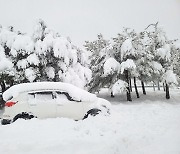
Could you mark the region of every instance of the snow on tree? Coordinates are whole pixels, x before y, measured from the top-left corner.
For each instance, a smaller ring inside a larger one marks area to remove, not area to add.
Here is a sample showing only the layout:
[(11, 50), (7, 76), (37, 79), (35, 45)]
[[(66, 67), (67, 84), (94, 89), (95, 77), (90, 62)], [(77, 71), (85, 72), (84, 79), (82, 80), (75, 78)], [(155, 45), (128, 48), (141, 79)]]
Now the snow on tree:
[(132, 101), (131, 96), (131, 78), (132, 70), (136, 68), (134, 61), (132, 60), (135, 60), (137, 56), (137, 49), (139, 49), (139, 48), (136, 42), (137, 36), (137, 35), (134, 30), (130, 30), (129, 28), (125, 28), (122, 34), (119, 34), (117, 38), (113, 38), (114, 42), (115, 42), (114, 46), (115, 52), (115, 57), (117, 61), (121, 63), (121, 70), (120, 72), (121, 74), (124, 73), (122, 77), (121, 75), (121, 79), (128, 83), (127, 92), (127, 99), (128, 101)]
[(176, 76), (173, 72), (172, 70), (168, 70), (164, 73), (163, 78), (163, 79), (166, 85), (166, 90), (165, 88), (166, 94), (166, 99), (170, 99), (169, 88), (170, 85), (173, 84), (177, 84), (177, 80)]
[(168, 44), (164, 45), (162, 48), (158, 48), (156, 52), (158, 53), (156, 53), (160, 58), (161, 59), (166, 59), (164, 60), (169, 61), (171, 57), (171, 50), (169, 45)]
[(9, 57), (10, 53), (10, 49), (14, 40), (16, 35), (15, 34), (14, 32), (10, 31), (6, 28), (1, 27), (0, 32), (0, 78), (1, 90), (4, 91), (6, 90), (6, 84), (12, 84), (13, 76), (14, 78), (14, 73), (13, 64), (10, 58)]
[[(150, 38), (153, 40), (152, 45), (151, 45), (154, 56), (154, 60), (159, 62), (162, 66), (164, 70), (165, 74), (168, 70), (172, 70), (173, 66), (172, 60), (173, 62), (172, 55), (172, 42), (175, 42), (171, 40), (170, 40), (166, 37), (166, 33), (164, 31), (162, 27), (158, 27), (158, 23), (157, 22), (154, 26), (154, 30), (153, 31), (148, 33)], [(169, 91), (169, 86), (167, 82), (165, 80), (166, 88), (166, 98), (168, 99), (170, 98)]]
[[(14, 73), (12, 81), (14, 84), (24, 82), (49, 81), (59, 81), (71, 83), (82, 88), (86, 86), (91, 79), (91, 71), (88, 67), (88, 52), (80, 49), (73, 45), (69, 39), (62, 37), (58, 34), (47, 28), (46, 23), (42, 20), (38, 20), (33, 33), (32, 37), (26, 34), (24, 34), (3, 28), (0, 31), (0, 43), (3, 49), (2, 51), (9, 60), (13, 65), (13, 69)], [(3, 62), (2, 59), (0, 62)]]
[(14, 42), (16, 35), (16, 33), (8, 30), (8, 29), (3, 27), (2, 29), (1, 27), (0, 34), (0, 44), (5, 48), (3, 49), (9, 48), (10, 50), (13, 42)]
[(4, 48), (0, 45), (0, 72), (4, 72), (2, 71), (10, 69), (14, 66), (13, 65), (9, 59), (7, 58), (6, 57), (4, 52)]
[(135, 56), (135, 51), (132, 44), (132, 40), (128, 38), (129, 39), (126, 39), (123, 43), (121, 47), (121, 61), (122, 61), (124, 57), (125, 59), (128, 55), (128, 57), (131, 56)]
[(86, 50), (91, 52), (90, 59), (90, 68), (92, 71), (92, 79), (90, 83), (89, 84), (89, 91), (91, 92), (95, 92), (100, 90), (101, 88), (106, 86), (109, 87), (110, 82), (111, 84), (112, 77), (106, 76), (104, 74), (104, 65), (106, 61), (109, 57), (109, 53), (111, 52), (111, 48), (110, 43), (109, 41), (104, 39), (102, 34), (99, 34), (97, 40), (91, 42), (87, 41), (86, 41), (84, 46), (86, 49)]
[(104, 64), (104, 68), (103, 66), (104, 70), (104, 75), (106, 76), (110, 74), (113, 74), (115, 72), (119, 73), (120, 67), (120, 63), (115, 60), (115, 59), (111, 57), (112, 58), (108, 58)]
[(33, 39), (36, 41), (39, 40), (43, 41), (43, 40), (45, 36), (45, 31), (47, 27), (45, 23), (42, 19), (38, 19), (35, 26), (34, 27)]
[[(165, 72), (170, 68), (175, 70), (175, 68), (178, 64), (172, 63), (173, 58), (172, 53), (173, 52), (177, 54), (176, 48), (172, 46), (173, 41), (167, 39), (166, 34), (160, 26), (159, 28), (158, 23), (152, 24), (147, 27), (143, 32), (137, 33), (133, 30), (126, 28), (124, 29), (123, 33), (119, 33), (117, 37), (113, 38), (113, 42), (107, 41), (103, 39), (102, 34), (98, 36), (98, 40), (91, 42), (86, 41), (85, 48), (92, 53), (91, 58), (91, 62), (90, 67), (93, 72), (93, 76), (90, 87), (94, 87), (89, 91), (97, 91), (103, 87), (112, 87), (116, 81), (120, 79), (128, 83), (129, 89), (131, 86), (131, 78), (134, 77), (134, 86), (136, 90), (137, 97), (139, 97), (136, 84), (136, 78), (140, 79), (142, 84), (143, 93), (146, 94), (144, 82), (148, 83), (151, 82), (158, 85), (162, 81), (162, 77)], [(127, 99), (131, 100), (130, 91), (129, 91)], [(120, 69), (118, 68), (120, 63)]]
[(131, 80), (130, 74), (131, 70), (135, 69), (136, 67), (136, 66), (133, 60), (131, 59), (127, 59), (127, 60), (121, 63), (121, 74), (125, 73), (124, 74), (125, 79), (124, 79), (127, 83), (127, 88), (126, 86), (127, 90), (127, 99), (128, 101), (132, 101), (131, 97), (130, 88), (130, 84), (129, 80)]
[(163, 80), (169, 85), (173, 84), (177, 85), (178, 84), (176, 75), (175, 72), (174, 74), (172, 70), (168, 70), (164, 73), (163, 78)]
[[(79, 49), (75, 46), (72, 43), (68, 38), (65, 38), (59, 35), (58, 35), (51, 30), (47, 28), (46, 24), (41, 20), (37, 23), (33, 37), (34, 39), (35, 37), (35, 52), (39, 59), (39, 66), (38, 64), (39, 71), (39, 75), (37, 79), (38, 80), (59, 81), (71, 83), (82, 88), (88, 83), (91, 77), (91, 72), (89, 68), (88, 70), (88, 52)], [(38, 35), (35, 34), (37, 33)]]
[(172, 63), (173, 71), (177, 76), (177, 80), (180, 85), (180, 44), (176, 42), (176, 40), (172, 42), (171, 47), (172, 55), (171, 53), (172, 57), (171, 60), (172, 58)]
[(127, 60), (122, 62), (120, 65), (121, 71), (120, 70), (121, 74), (124, 73), (124, 70), (131, 70), (136, 69), (136, 66), (133, 60), (131, 59), (127, 59)]

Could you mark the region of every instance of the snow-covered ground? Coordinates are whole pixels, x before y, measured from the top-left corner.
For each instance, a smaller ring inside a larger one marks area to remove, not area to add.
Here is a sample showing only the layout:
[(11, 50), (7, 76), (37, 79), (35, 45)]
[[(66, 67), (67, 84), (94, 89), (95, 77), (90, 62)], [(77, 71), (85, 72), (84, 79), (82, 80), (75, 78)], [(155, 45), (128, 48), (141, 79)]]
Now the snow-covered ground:
[(180, 152), (180, 89), (171, 90), (171, 99), (166, 101), (164, 92), (160, 91), (153, 92), (152, 88), (148, 90), (146, 97), (141, 94), (141, 99), (136, 99), (133, 95), (134, 101), (130, 103), (125, 101), (126, 97), (121, 95), (111, 98), (107, 93), (106, 89), (100, 92), (99, 96), (108, 99), (112, 104), (112, 108), (111, 115), (108, 117), (96, 116), (98, 117), (91, 117), (83, 121), (74, 121), (69, 119), (61, 118), (41, 120), (35, 119), (29, 121), (19, 120), (11, 125), (1, 126), (0, 124), (0, 154), (41, 154), (39, 153), (48, 154), (179, 154)]

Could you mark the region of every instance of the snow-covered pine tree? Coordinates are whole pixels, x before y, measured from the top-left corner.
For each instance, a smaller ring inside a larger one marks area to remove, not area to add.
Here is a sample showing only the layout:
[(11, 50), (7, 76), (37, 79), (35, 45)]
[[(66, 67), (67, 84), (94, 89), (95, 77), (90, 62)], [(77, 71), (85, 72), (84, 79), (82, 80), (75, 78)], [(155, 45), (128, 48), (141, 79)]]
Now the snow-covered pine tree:
[(86, 41), (84, 46), (86, 49), (86, 50), (91, 52), (90, 59), (90, 68), (92, 71), (92, 79), (90, 83), (89, 84), (89, 90), (90, 92), (94, 92), (98, 91), (105, 86), (109, 86), (110, 82), (111, 82), (112, 78), (103, 75), (104, 73), (104, 65), (107, 59), (108, 57), (109, 59), (109, 53), (111, 49), (108, 47), (110, 47), (110, 43), (109, 41), (104, 39), (102, 34), (97, 35), (98, 39), (94, 41), (90, 42), (91, 41)]
[[(163, 69), (161, 69), (164, 74), (163, 75), (163, 81), (166, 85), (166, 99), (169, 99), (170, 97), (169, 91), (169, 87), (172, 83), (176, 84), (177, 82), (175, 76), (174, 78), (175, 74), (173, 73), (172, 54), (172, 50), (171, 45), (172, 47), (172, 41), (168, 40), (168, 39), (166, 36), (166, 34), (161, 27), (158, 27), (158, 23), (157, 23), (152, 26), (154, 26), (154, 30), (153, 31), (148, 33), (150, 38), (153, 40), (152, 44), (154, 55), (154, 59), (160, 67), (161, 64), (162, 68)], [(169, 80), (170, 78), (171, 75), (171, 80)], [(157, 68), (157, 65), (156, 66)]]
[[(35, 30), (32, 37), (26, 34), (22, 34), (21, 32), (13, 32), (11, 28), (10, 30), (1, 28), (0, 33), (0, 45), (4, 48), (0, 51), (5, 54), (5, 58), (6, 58), (13, 64), (13, 68), (11, 70), (11, 76), (9, 75), (12, 79), (12, 84), (15, 84), (25, 82), (48, 81), (59, 81), (71, 83), (82, 88), (90, 82), (91, 76), (91, 71), (88, 67), (88, 52), (82, 50), (73, 45), (69, 39), (62, 37), (58, 34), (53, 32), (53, 31), (48, 29), (46, 25), (43, 20), (38, 20), (36, 27), (35, 25)], [(8, 83), (4, 79), (8, 79), (7, 77), (3, 77), (4, 75), (5, 71), (2, 69), (3, 75), (0, 76), (3, 78), (2, 82)]]
[(0, 63), (1, 68), (0, 73), (0, 78), (1, 88), (2, 92), (6, 90), (7, 89), (7, 85), (12, 85), (14, 82), (14, 72), (13, 63), (11, 57), (11, 49), (12, 43), (13, 43), (15, 39), (17, 34), (14, 31), (13, 33), (13, 28), (12, 26), (7, 28), (5, 28), (1, 26), (0, 31)]
[(172, 61), (173, 71), (177, 76), (178, 85), (180, 85), (180, 43), (175, 42), (178, 40), (174, 40), (171, 44), (171, 48), (172, 54), (171, 53), (172, 57)]
[(118, 34), (118, 36), (117, 38), (113, 38), (114, 42), (115, 42), (114, 47), (115, 52), (114, 50), (116, 60), (121, 63), (121, 69), (120, 73), (125, 75), (121, 75), (121, 78), (125, 81), (126, 81), (128, 86), (127, 87), (127, 99), (128, 101), (132, 101), (131, 96), (131, 88), (130, 90), (131, 84), (130, 85), (131, 77), (131, 71), (136, 67), (134, 62), (136, 55), (136, 51), (133, 45), (133, 40), (136, 36), (134, 30), (130, 31), (129, 30), (128, 28), (125, 28), (123, 34)]
[(144, 83), (148, 83), (152, 77), (151, 78), (152, 73), (151, 75), (152, 70), (150, 66), (152, 61), (153, 61), (154, 57), (155, 56), (151, 53), (154, 51), (152, 51), (153, 49), (151, 45), (152, 41), (151, 40), (148, 36), (146, 32), (141, 32), (139, 33), (140, 43), (141, 48), (138, 52), (138, 57), (136, 61), (136, 65), (138, 66), (137, 69), (138, 79), (141, 81), (143, 94), (146, 95), (146, 91), (145, 88)]
[(88, 84), (91, 78), (91, 71), (88, 67), (88, 52), (82, 50), (73, 45), (70, 39), (69, 38), (65, 38), (47, 28), (46, 24), (40, 20), (39, 20), (35, 29), (33, 36), (35, 43), (35, 53), (38, 58), (39, 62), (38, 69), (38, 81), (58, 81), (67, 82), (83, 88)]
[(7, 58), (6, 58), (4, 50), (4, 49), (0, 44), (0, 81), (1, 91), (3, 92), (5, 91), (7, 87), (5, 86), (8, 84), (12, 84), (13, 79), (14, 75), (13, 70), (13, 65), (11, 61)]

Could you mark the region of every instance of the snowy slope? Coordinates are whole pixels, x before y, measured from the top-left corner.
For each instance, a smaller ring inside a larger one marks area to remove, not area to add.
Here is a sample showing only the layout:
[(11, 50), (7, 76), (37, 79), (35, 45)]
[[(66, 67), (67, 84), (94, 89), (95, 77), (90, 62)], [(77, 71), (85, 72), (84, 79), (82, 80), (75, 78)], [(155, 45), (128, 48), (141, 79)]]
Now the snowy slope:
[(92, 117), (83, 121), (75, 121), (68, 119), (61, 118), (41, 120), (35, 119), (28, 121), (20, 120), (10, 125), (0, 126), (1, 137), (0, 138), (0, 154), (37, 154), (41, 153), (48, 154), (58, 154), (56, 153), (65, 154), (179, 154), (180, 152), (180, 101), (180, 90), (171, 90), (171, 100), (167, 101), (164, 98), (164, 93), (159, 91), (153, 92), (151, 88), (146, 97), (141, 95), (141, 98), (130, 103), (126, 102), (124, 96), (116, 96), (114, 99), (107, 95), (107, 91), (103, 90), (99, 95), (106, 98), (112, 102), (112, 114), (108, 117), (96, 116), (98, 117)]

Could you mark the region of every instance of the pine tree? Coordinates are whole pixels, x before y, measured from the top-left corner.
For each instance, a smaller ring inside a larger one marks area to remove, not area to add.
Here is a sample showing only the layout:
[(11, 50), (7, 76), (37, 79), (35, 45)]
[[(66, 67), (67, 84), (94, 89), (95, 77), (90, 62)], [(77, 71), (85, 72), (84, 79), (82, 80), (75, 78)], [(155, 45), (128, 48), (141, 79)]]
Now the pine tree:
[[(152, 45), (153, 51), (152, 49), (154, 56), (154, 61), (158, 62), (162, 67), (163, 68), (161, 73), (159, 73), (159, 79), (158, 79), (157, 75), (156, 78), (157, 79), (159, 80), (162, 79), (166, 86), (166, 98), (169, 99), (170, 97), (169, 91), (169, 87), (171, 83), (175, 83), (176, 85), (176, 79), (174, 78), (174, 81), (170, 80), (169, 82), (169, 76), (173, 76), (174, 77), (173, 68), (172, 60), (173, 62), (172, 55), (172, 43), (173, 41), (167, 39), (166, 34), (161, 27), (158, 27), (158, 23), (157, 23), (152, 26), (154, 26), (154, 30), (153, 31), (148, 33), (150, 38), (153, 40)], [(163, 75), (163, 78), (160, 77)]]
[(111, 81), (111, 78), (103, 75), (104, 71), (104, 65), (106, 61), (109, 56), (108, 57), (109, 50), (108, 48), (110, 44), (109, 41), (104, 39), (102, 34), (99, 34), (98, 37), (98, 39), (92, 42), (86, 41), (84, 46), (86, 49), (86, 50), (91, 52), (90, 59), (90, 68), (92, 71), (92, 79), (90, 83), (89, 84), (89, 90), (90, 92), (94, 92), (98, 91), (103, 87), (110, 83), (109, 78)]
[[(58, 82), (59, 81), (71, 83), (82, 88), (83, 88), (90, 82), (91, 76), (91, 71), (88, 67), (88, 53), (80, 49), (73, 45), (69, 38), (62, 37), (58, 34), (47, 28), (46, 23), (42, 20), (38, 20), (38, 21), (33, 34), (32, 37), (26, 34), (19, 32), (14, 32), (13, 28), (7, 29), (2, 28), (0, 32), (0, 44), (2, 47), (2, 52), (5, 56), (7, 61), (9, 61), (12, 65), (11, 70), (6, 69), (2, 69), (2, 74), (0, 71), (1, 84), (2, 86), (11, 85), (24, 82), (50, 81)], [(7, 88), (4, 86), (3, 90)], [(0, 62), (4, 62), (1, 60), (0, 58)]]

